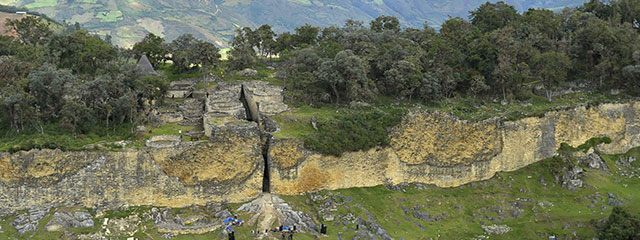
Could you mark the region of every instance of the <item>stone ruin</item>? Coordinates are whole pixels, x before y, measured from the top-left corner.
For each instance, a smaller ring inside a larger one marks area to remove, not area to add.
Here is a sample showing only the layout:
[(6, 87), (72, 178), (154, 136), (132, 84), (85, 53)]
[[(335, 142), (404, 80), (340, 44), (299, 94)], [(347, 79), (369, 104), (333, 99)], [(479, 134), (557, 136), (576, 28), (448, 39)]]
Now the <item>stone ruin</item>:
[(196, 80), (190, 79), (185, 79), (183, 80), (171, 82), (166, 96), (169, 98), (174, 99), (184, 99), (192, 96), (193, 93), (195, 88)]
[[(215, 90), (210, 93), (205, 102), (205, 111), (203, 121), (206, 136), (211, 137), (218, 131), (227, 131), (234, 128), (243, 128), (257, 126), (256, 122), (260, 125), (266, 121), (271, 121), (268, 117), (288, 110), (290, 109), (283, 101), (284, 95), (284, 91), (283, 87), (271, 85), (268, 82), (258, 81), (240, 83), (220, 83)], [(257, 121), (252, 122), (256, 117), (254, 112), (251, 118), (252, 113), (247, 114), (247, 109), (253, 109), (253, 102), (257, 111), (260, 116)], [(247, 96), (243, 96), (244, 101), (240, 99), (243, 92)], [(247, 98), (253, 100), (247, 101)]]

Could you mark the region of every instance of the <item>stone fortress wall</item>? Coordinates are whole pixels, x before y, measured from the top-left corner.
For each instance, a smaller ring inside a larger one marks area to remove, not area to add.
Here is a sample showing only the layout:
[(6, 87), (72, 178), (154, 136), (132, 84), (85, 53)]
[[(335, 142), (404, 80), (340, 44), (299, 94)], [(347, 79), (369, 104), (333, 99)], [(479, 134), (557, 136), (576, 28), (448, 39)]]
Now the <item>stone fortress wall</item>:
[[(612, 139), (612, 144), (599, 146), (599, 150), (608, 153), (621, 153), (640, 145), (640, 102), (621, 104), (608, 104), (550, 112), (543, 117), (532, 117), (510, 122), (493, 119), (479, 122), (461, 121), (446, 113), (418, 111), (408, 114), (392, 133), (390, 146), (363, 151), (346, 153), (340, 157), (326, 156), (306, 150), (300, 140), (284, 139), (264, 140), (267, 135), (253, 122), (241, 121), (243, 110), (237, 103), (209, 97), (206, 103), (205, 127), (209, 124), (208, 134), (213, 134), (209, 141), (172, 144), (113, 152), (41, 150), (13, 153), (0, 153), (0, 214), (25, 209), (61, 205), (80, 205), (88, 207), (118, 207), (124, 205), (144, 205), (180, 207), (217, 201), (242, 202), (257, 197), (262, 191), (266, 167), (271, 192), (279, 194), (299, 194), (316, 190), (371, 186), (389, 183), (418, 182), (445, 187), (451, 187), (489, 178), (499, 171), (511, 171), (552, 156), (563, 142), (577, 146), (594, 137), (606, 136)], [(230, 95), (234, 95), (235, 84), (218, 89)], [(278, 111), (284, 107), (273, 104), (268, 109)]]
[(271, 183), (274, 193), (287, 194), (295, 194), (323, 189), (334, 189), (414, 182), (436, 185), (440, 187), (453, 187), (490, 178), (500, 171), (513, 171), (538, 161), (554, 156), (562, 143), (577, 147), (592, 138), (607, 136), (612, 139), (611, 143), (598, 146), (600, 151), (611, 154), (627, 152), (630, 148), (640, 146), (640, 101), (626, 104), (605, 104), (594, 107), (583, 106), (567, 110), (548, 112), (543, 118), (533, 117), (507, 122), (492, 119), (479, 122), (462, 121), (446, 113), (438, 112), (423, 112), (419, 111), (408, 114), (391, 135), (391, 143), (389, 147), (372, 149), (365, 151), (346, 153), (340, 157), (326, 156), (306, 150), (300, 141), (288, 139), (275, 141), (270, 145)]

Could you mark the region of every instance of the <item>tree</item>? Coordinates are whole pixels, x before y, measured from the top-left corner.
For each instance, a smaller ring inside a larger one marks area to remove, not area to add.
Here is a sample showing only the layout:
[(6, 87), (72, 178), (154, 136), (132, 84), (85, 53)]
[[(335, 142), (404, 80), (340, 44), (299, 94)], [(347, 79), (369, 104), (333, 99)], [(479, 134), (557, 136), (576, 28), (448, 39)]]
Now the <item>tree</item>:
[(470, 12), (470, 18), (472, 23), (479, 28), (482, 32), (490, 32), (496, 29), (502, 28), (519, 17), (518, 13), (514, 7), (509, 5), (502, 1), (495, 3), (485, 2), (487, 3), (483, 4), (475, 10)]
[(67, 91), (68, 86), (74, 85), (79, 80), (68, 70), (59, 70), (53, 65), (49, 64), (45, 64), (27, 76), (29, 93), (36, 99), (37, 109), (45, 116), (51, 119), (55, 119), (59, 117), (59, 112), (65, 104), (64, 97)]
[(364, 62), (350, 50), (345, 50), (338, 53), (334, 59), (324, 59), (316, 72), (317, 78), (328, 84), (331, 88), (333, 95), (336, 99), (336, 103), (340, 103), (341, 95), (344, 99), (362, 101), (370, 100), (373, 96), (373, 84), (367, 77), (366, 66)]
[(255, 31), (257, 38), (257, 47), (261, 55), (266, 56), (270, 56), (276, 52), (276, 42), (274, 38), (276, 35), (271, 26), (266, 24), (261, 26)]
[(0, 118), (9, 123), (11, 129), (13, 129), (19, 132), (23, 130), (27, 124), (32, 123), (36, 115), (34, 106), (35, 100), (32, 96), (15, 86), (11, 85), (0, 88), (0, 108), (3, 113)]
[(169, 46), (169, 51), (172, 55), (171, 59), (173, 62), (174, 66), (176, 66), (180, 72), (182, 72), (190, 69), (194, 61), (193, 59), (192, 48), (200, 41), (190, 34), (183, 34), (173, 41), (171, 43)]
[(58, 36), (54, 36), (50, 45), (51, 55), (56, 56), (57, 57), (58, 65), (62, 68), (72, 69), (74, 73), (91, 74), (95, 73), (100, 67), (105, 65), (109, 62), (116, 59), (117, 55), (117, 51), (116, 48), (99, 37), (88, 33), (87, 31), (81, 30), (68, 35)]
[(61, 116), (61, 126), (66, 128), (71, 129), (73, 135), (76, 135), (83, 124), (85, 124), (89, 122), (91, 118), (91, 113), (90, 109), (85, 106), (83, 102), (68, 101), (63, 107), (60, 114)]
[(614, 207), (604, 227), (600, 230), (599, 235), (600, 239), (617, 240), (629, 240), (638, 239), (640, 236), (640, 218), (637, 216), (630, 213), (625, 209), (621, 207)]
[(471, 78), (469, 90), (472, 94), (473, 96), (474, 102), (478, 95), (479, 94), (486, 91), (490, 89), (490, 88), (485, 82), (485, 77), (480, 74), (476, 74), (471, 77)]
[(193, 64), (201, 65), (205, 69), (210, 67), (215, 68), (219, 62), (221, 57), (219, 50), (215, 45), (211, 43), (206, 41), (199, 40), (188, 50), (190, 62)]
[(304, 24), (306, 25), (299, 27), (295, 29), (295, 36), (294, 34), (295, 45), (298, 47), (311, 46), (316, 45), (318, 39), (319, 29), (318, 27), (314, 27), (308, 24)]
[(379, 16), (374, 20), (370, 22), (370, 29), (376, 32), (388, 31), (399, 32), (400, 30), (400, 25), (399, 21), (397, 17), (380, 15), (382, 16)]
[(54, 33), (49, 27), (49, 22), (43, 20), (35, 16), (27, 16), (21, 19), (7, 19), (5, 25), (10, 28), (11, 31), (15, 32), (19, 40), (25, 44), (30, 45), (35, 45), (42, 44)]
[(292, 50), (295, 48), (294, 43), (294, 38), (292, 34), (288, 32), (284, 32), (284, 33), (279, 34), (276, 39), (275, 48), (275, 52), (279, 54), (283, 53), (283, 52)]
[(635, 65), (629, 65), (625, 67), (622, 69), (623, 73), (623, 79), (625, 79), (624, 85), (626, 89), (627, 89), (632, 93), (636, 94), (640, 93), (640, 51), (636, 51), (633, 55)]
[(164, 43), (164, 38), (157, 36), (152, 33), (148, 33), (140, 42), (135, 43), (132, 49), (137, 58), (139, 58), (143, 55), (147, 56), (154, 68), (158, 67), (160, 63), (164, 61), (166, 57), (167, 52), (167, 48)]
[(534, 62), (537, 75), (541, 80), (545, 87), (546, 92), (546, 96), (549, 102), (552, 102), (551, 94), (553, 87), (557, 86), (560, 82), (566, 79), (568, 69), (571, 63), (569, 58), (565, 54), (561, 52), (552, 51), (550, 52), (542, 53), (534, 58)]
[(229, 60), (230, 68), (237, 70), (250, 67), (254, 65), (257, 60), (257, 56), (254, 47), (255, 37), (253, 32), (250, 28), (244, 27), (246, 28), (238, 29), (236, 31), (236, 35), (231, 43), (232, 48), (229, 53)]

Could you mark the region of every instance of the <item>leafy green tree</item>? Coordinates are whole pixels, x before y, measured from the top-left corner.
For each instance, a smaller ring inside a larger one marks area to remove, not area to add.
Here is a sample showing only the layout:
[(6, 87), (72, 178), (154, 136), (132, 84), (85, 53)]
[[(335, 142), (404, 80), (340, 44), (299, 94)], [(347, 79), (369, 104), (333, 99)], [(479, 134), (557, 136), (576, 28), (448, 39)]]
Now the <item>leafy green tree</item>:
[(487, 91), (491, 88), (486, 84), (484, 76), (480, 74), (474, 74), (471, 78), (469, 89), (469, 91), (473, 96), (474, 101), (480, 93)]
[(253, 32), (250, 28), (244, 27), (246, 28), (238, 29), (236, 31), (236, 35), (231, 43), (232, 48), (229, 53), (229, 65), (231, 69), (238, 70), (254, 66), (254, 65), (257, 60), (257, 55), (254, 49), (255, 37)]
[(171, 59), (173, 63), (178, 69), (181, 72), (189, 70), (194, 62), (193, 58), (194, 59), (192, 50), (199, 41), (193, 35), (189, 34), (183, 34), (169, 44), (169, 51), (172, 55)]
[(11, 31), (15, 32), (19, 40), (25, 44), (30, 45), (36, 45), (45, 43), (48, 39), (53, 33), (49, 26), (49, 22), (41, 19), (35, 16), (29, 16), (19, 19), (7, 19), (5, 24)]
[(502, 1), (498, 1), (497, 3), (485, 2), (487, 3), (483, 4), (475, 10), (470, 12), (470, 18), (472, 23), (479, 28), (482, 32), (490, 32), (497, 29), (501, 28), (507, 25), (511, 22), (517, 19), (519, 15), (514, 7), (509, 5)]
[(334, 59), (324, 59), (316, 72), (317, 78), (328, 84), (331, 88), (333, 97), (336, 99), (336, 103), (340, 103), (341, 98), (348, 100), (366, 101), (371, 99), (374, 95), (372, 82), (367, 78), (367, 74), (365, 62), (361, 58), (357, 56), (350, 50), (345, 50), (338, 53)]
[(521, 19), (519, 28), (524, 32), (525, 31), (530, 32), (525, 40), (532, 41), (536, 48), (541, 51), (548, 51), (557, 50), (564, 47), (560, 45), (563, 37), (561, 21), (560, 17), (556, 17), (553, 11), (545, 9), (530, 9), (524, 13)]
[(292, 34), (288, 32), (285, 32), (280, 34), (276, 36), (275, 51), (277, 53), (283, 53), (286, 51), (290, 51), (294, 49), (295, 48), (294, 39), (294, 38)]
[(37, 109), (46, 117), (53, 119), (57, 118), (60, 111), (65, 104), (64, 97), (67, 86), (72, 86), (79, 81), (71, 72), (70, 70), (59, 70), (53, 65), (45, 64), (29, 74), (27, 78), (29, 92), (36, 100)]
[(561, 52), (552, 51), (550, 52), (542, 53), (534, 58), (534, 63), (537, 75), (543, 83), (545, 87), (547, 100), (550, 102), (552, 101), (551, 93), (553, 88), (566, 79), (570, 64), (570, 59), (565, 54)]
[(29, 73), (28, 64), (21, 61), (12, 56), (0, 56), (0, 87), (10, 85), (17, 86), (21, 86), (22, 79)]
[(400, 23), (397, 17), (380, 15), (382, 16), (378, 16), (375, 20), (371, 21), (370, 26), (371, 30), (375, 31), (376, 32), (389, 31), (398, 32), (401, 30), (400, 27)]
[(276, 40), (274, 39), (276, 35), (272, 29), (270, 25), (265, 24), (261, 26), (255, 31), (257, 39), (257, 47), (261, 55), (266, 56), (270, 56), (276, 52)]
[(295, 42), (296, 47), (312, 46), (316, 45), (318, 39), (319, 31), (320, 31), (319, 27), (315, 27), (308, 24), (304, 24), (306, 25), (299, 27), (295, 29), (295, 35), (293, 35)]
[(16, 86), (8, 85), (0, 88), (0, 108), (4, 114), (0, 114), (0, 119), (3, 119), (3, 122), (9, 123), (10, 128), (18, 132), (22, 131), (30, 125), (35, 126), (34, 120), (36, 115), (36, 111), (34, 106), (36, 101), (32, 96)]
[(604, 227), (600, 230), (599, 235), (600, 239), (621, 240), (630, 240), (637, 239), (640, 235), (640, 219), (639, 217), (628, 212), (625, 208), (619, 207), (614, 207)]
[(57, 65), (62, 68), (72, 69), (74, 73), (83, 74), (93, 74), (100, 68), (109, 62), (115, 60), (117, 56), (117, 52), (116, 48), (99, 37), (88, 33), (87, 31), (81, 30), (68, 35), (58, 36), (54, 37), (50, 45), (51, 55), (56, 57)]
[(636, 51), (633, 55), (634, 60), (636, 65), (628, 65), (622, 69), (623, 73), (623, 79), (625, 79), (624, 85), (627, 90), (632, 93), (637, 95), (640, 91), (640, 51)]
[(158, 67), (160, 63), (162, 63), (166, 58), (167, 52), (167, 48), (162, 37), (157, 36), (152, 33), (148, 33), (140, 42), (135, 43), (132, 49), (133, 53), (136, 54), (137, 59), (143, 55), (146, 55), (154, 67)]
[(60, 115), (61, 122), (61, 126), (70, 129), (73, 135), (77, 135), (78, 132), (82, 133), (82, 126), (90, 122), (92, 118), (91, 114), (91, 110), (87, 107), (81, 102), (71, 101), (67, 101), (61, 110)]
[(189, 50), (188, 52), (190, 56), (191, 63), (194, 64), (201, 65), (204, 69), (217, 67), (217, 66), (220, 61), (221, 56), (218, 49), (215, 45), (211, 43), (206, 41), (198, 40)]
[(144, 77), (136, 79), (135, 88), (134, 88), (138, 95), (138, 101), (147, 101), (152, 104), (155, 101), (162, 101), (165, 95), (168, 90), (169, 84), (165, 78), (161, 76), (144, 76)]

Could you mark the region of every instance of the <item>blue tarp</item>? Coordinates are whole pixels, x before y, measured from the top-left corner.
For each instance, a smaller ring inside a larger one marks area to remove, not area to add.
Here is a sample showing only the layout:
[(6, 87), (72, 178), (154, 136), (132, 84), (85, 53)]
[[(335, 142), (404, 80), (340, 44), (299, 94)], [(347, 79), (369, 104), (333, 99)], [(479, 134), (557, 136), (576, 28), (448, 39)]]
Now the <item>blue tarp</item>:
[(232, 217), (230, 217), (228, 218), (223, 221), (225, 224), (232, 223), (236, 220)]

